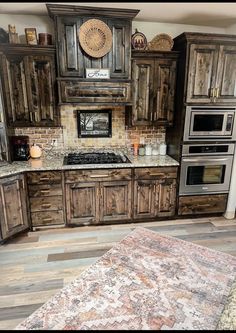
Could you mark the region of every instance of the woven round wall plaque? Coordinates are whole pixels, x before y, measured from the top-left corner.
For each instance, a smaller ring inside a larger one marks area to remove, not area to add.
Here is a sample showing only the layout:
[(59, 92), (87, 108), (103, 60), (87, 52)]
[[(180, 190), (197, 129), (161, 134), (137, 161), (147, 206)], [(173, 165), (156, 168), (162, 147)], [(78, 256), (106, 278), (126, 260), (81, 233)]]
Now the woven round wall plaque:
[(171, 51), (172, 48), (174, 43), (172, 38), (168, 35), (163, 33), (156, 36), (148, 43), (148, 50), (168, 51)]
[(110, 29), (103, 21), (96, 19), (90, 19), (83, 24), (82, 24), (79, 30), (79, 41), (82, 48), (86, 53), (92, 57), (96, 58), (100, 58), (107, 54), (110, 50), (112, 46), (112, 33)]

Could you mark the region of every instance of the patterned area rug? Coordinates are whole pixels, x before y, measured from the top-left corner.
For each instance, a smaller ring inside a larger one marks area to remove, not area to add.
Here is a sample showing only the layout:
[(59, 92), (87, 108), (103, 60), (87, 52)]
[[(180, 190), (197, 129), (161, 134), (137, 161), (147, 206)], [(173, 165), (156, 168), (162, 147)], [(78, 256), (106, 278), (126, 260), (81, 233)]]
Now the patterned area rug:
[(190, 330), (212, 330), (216, 329), (236, 274), (236, 257), (193, 244), (173, 237), (160, 235), (147, 229), (138, 227), (100, 258), (96, 263), (92, 265), (70, 284), (66, 286), (14, 329), (21, 330), (39, 329), (48, 330), (139, 330), (167, 330), (171, 329)]

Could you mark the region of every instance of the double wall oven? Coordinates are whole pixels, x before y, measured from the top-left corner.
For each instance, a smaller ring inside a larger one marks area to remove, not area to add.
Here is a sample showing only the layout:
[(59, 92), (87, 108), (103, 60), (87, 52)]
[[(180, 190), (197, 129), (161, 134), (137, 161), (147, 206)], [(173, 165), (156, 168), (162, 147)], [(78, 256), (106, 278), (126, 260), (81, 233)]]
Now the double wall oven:
[(236, 136), (236, 107), (192, 106), (187, 106), (186, 111), (182, 150), (180, 177), (179, 195), (198, 195), (207, 194), (228, 193), (230, 184), (232, 167)]

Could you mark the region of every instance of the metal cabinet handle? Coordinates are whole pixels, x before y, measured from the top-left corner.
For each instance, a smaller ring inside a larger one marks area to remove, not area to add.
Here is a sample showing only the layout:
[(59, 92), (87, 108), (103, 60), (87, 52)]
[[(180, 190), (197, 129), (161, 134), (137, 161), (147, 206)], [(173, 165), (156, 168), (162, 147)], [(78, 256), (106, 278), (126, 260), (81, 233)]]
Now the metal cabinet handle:
[(53, 221), (53, 218), (45, 218), (42, 220), (46, 222), (47, 221)]
[(41, 176), (40, 181), (49, 181), (49, 178), (47, 177), (42, 177)]
[(218, 88), (216, 88), (216, 98), (219, 98), (220, 89)]
[(43, 208), (47, 208), (51, 207), (51, 204), (44, 204), (40, 206)]
[(211, 88), (210, 91), (210, 97), (214, 97), (214, 88)]
[(50, 190), (41, 190), (40, 192), (43, 194), (49, 194), (50, 192)]
[(109, 175), (101, 175), (97, 174), (99, 175), (90, 175), (90, 178), (99, 178), (97, 177), (102, 178), (109, 177)]
[[(198, 159), (194, 159), (184, 158), (183, 161), (186, 162), (201, 162), (199, 163), (206, 161), (204, 160), (205, 161)], [(220, 158), (216, 159), (211, 159), (207, 160), (211, 162), (212, 160), (213, 162), (226, 161), (229, 159), (227, 158)]]

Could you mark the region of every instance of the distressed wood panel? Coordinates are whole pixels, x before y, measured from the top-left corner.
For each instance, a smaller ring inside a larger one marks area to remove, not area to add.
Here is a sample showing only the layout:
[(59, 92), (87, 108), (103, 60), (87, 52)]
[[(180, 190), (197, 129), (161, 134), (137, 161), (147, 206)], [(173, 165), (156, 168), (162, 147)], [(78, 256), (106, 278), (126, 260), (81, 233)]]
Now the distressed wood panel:
[(66, 184), (66, 199), (67, 221), (67, 225), (74, 224), (88, 224), (95, 223), (98, 219), (98, 194), (99, 196), (98, 189), (99, 183), (91, 183), (87, 182), (85, 183), (76, 183), (72, 185), (70, 184)]
[(131, 169), (96, 169), (92, 170), (77, 170), (65, 171), (65, 179), (66, 183), (73, 183), (79, 181), (91, 181), (118, 180), (130, 180), (131, 178)]
[(156, 202), (158, 203), (157, 212), (157, 216), (161, 217), (168, 216), (173, 216), (175, 215), (176, 203), (176, 180), (174, 179), (165, 179), (167, 180), (160, 181), (156, 189), (156, 195), (157, 197)]
[(58, 82), (60, 89), (60, 93), (61, 103), (76, 102), (87, 103), (91, 103), (95, 102), (100, 103), (115, 103), (119, 104), (126, 103), (131, 101), (131, 94), (130, 83), (126, 82), (87, 82), (89, 81), (84, 82), (68, 80), (59, 80)]
[(0, 180), (0, 219), (1, 235), (2, 239), (6, 239), (11, 236), (17, 234), (17, 233), (26, 229), (29, 227), (28, 221), (27, 210), (27, 201), (25, 189), (25, 184), (24, 175), (20, 175), (16, 176), (10, 177)]
[(180, 196), (178, 202), (178, 214), (181, 215), (195, 214), (212, 213), (219, 213), (224, 212), (226, 208), (228, 194), (223, 194), (215, 195), (211, 194), (213, 195), (209, 195), (185, 196)]
[(62, 196), (51, 196), (49, 197), (34, 197), (30, 198), (30, 202), (31, 212), (34, 212), (44, 210), (44, 211), (51, 210), (62, 210), (63, 208), (63, 203)]
[(190, 56), (188, 74), (188, 83), (187, 98), (187, 102), (191, 103), (192, 102), (198, 103), (199, 102), (211, 102), (211, 96), (212, 92), (211, 89), (215, 87), (216, 73), (217, 68), (218, 50), (218, 46), (213, 44), (214, 45), (200, 44), (191, 44), (190, 49)]
[(235, 103), (236, 99), (236, 46), (220, 45), (219, 57), (216, 86), (219, 91), (218, 93), (217, 102), (228, 102)]
[(56, 196), (54, 195), (58, 196), (63, 195), (62, 188), (62, 184), (58, 183), (59, 184), (54, 184), (36, 185), (29, 185), (28, 188), (28, 192), (30, 197), (35, 197)]
[(33, 171), (27, 173), (27, 180), (28, 184), (36, 184), (34, 185), (43, 184), (51, 185), (49, 184), (61, 183), (62, 181), (62, 173), (59, 171), (49, 171), (37, 172)]
[(133, 98), (132, 121), (132, 125), (150, 125), (152, 121), (153, 98), (154, 70), (154, 60), (140, 59), (134, 59), (132, 62), (132, 94)]
[(131, 206), (131, 181), (116, 181), (112, 182), (100, 182), (100, 198), (99, 202), (100, 214), (100, 221), (107, 221), (126, 220), (130, 220), (132, 215)]
[(55, 225), (60, 225), (58, 224), (64, 225), (65, 223), (64, 215), (63, 210), (57, 210), (53, 211), (49, 210), (51, 211), (44, 211), (36, 212), (32, 212), (31, 215), (32, 226), (34, 227), (38, 226)]
[(151, 167), (147, 168), (135, 168), (134, 171), (134, 178), (137, 179), (152, 179), (171, 178), (176, 178), (177, 176), (177, 167)]
[(176, 77), (176, 66), (177, 60), (169, 59), (156, 59), (155, 65), (156, 87), (154, 96), (153, 117), (153, 121), (158, 125), (169, 125), (169, 126), (173, 125), (174, 113), (175, 101)]
[(152, 180), (137, 180), (139, 181), (134, 181), (134, 219), (145, 218), (149, 218), (154, 217), (156, 213), (155, 210), (155, 190), (156, 182)]

